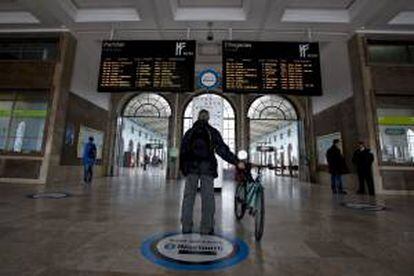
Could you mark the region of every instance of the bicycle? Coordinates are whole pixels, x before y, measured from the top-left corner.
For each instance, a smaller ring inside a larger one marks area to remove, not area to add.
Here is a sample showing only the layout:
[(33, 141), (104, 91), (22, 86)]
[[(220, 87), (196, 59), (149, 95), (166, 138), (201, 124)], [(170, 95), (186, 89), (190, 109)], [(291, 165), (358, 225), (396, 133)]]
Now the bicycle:
[(255, 240), (260, 241), (262, 237), (264, 232), (265, 214), (265, 209), (264, 188), (262, 184), (262, 169), (269, 166), (256, 165), (252, 165), (257, 168), (258, 168), (257, 175), (255, 179), (251, 176), (251, 168), (244, 170), (244, 178), (242, 182), (238, 183), (235, 194), (235, 204), (234, 209), (237, 220), (241, 220), (244, 216), (247, 210), (250, 215), (254, 217), (255, 221)]

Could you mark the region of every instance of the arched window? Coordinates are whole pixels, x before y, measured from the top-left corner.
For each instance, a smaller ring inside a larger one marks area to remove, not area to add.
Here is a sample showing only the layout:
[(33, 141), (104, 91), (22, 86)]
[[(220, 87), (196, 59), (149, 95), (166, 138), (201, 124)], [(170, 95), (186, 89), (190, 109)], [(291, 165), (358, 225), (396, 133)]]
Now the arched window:
[(171, 109), (169, 103), (161, 96), (157, 94), (153, 93), (142, 93), (133, 98), (128, 102), (123, 111), (122, 116), (125, 117), (148, 117), (167, 118), (171, 116)]
[[(161, 96), (157, 94), (153, 93), (142, 93), (132, 98), (126, 105), (122, 113), (122, 117), (127, 118), (134, 122), (138, 125), (146, 129), (159, 134), (162, 137), (166, 139), (168, 132), (168, 119), (171, 115), (171, 108), (168, 102)], [(149, 135), (145, 133), (143, 136), (147, 139)]]
[(297, 116), (296, 111), (292, 104), (289, 101), (282, 97), (274, 95), (266, 95), (268, 96), (263, 96), (255, 100), (251, 105), (248, 111), (248, 118), (252, 119), (275, 120), (297, 120)]
[[(251, 133), (251, 142), (256, 142), (260, 140), (265, 136), (272, 133), (273, 134), (275, 130), (283, 128), (291, 122), (298, 119), (296, 111), (292, 104), (286, 99), (280, 96), (274, 95), (266, 95), (258, 98), (251, 104), (248, 110), (248, 117), (251, 121), (250, 127)], [(278, 133), (279, 137), (276, 137), (282, 140), (284, 136), (282, 133)]]

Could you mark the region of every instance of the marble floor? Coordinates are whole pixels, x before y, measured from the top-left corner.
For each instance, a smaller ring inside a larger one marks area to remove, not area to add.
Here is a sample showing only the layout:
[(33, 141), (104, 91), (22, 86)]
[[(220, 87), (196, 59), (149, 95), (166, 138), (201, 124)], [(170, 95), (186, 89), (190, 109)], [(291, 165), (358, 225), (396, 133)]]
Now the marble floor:
[[(157, 233), (180, 230), (179, 214), (183, 188), (182, 182), (165, 181), (163, 175), (150, 171), (144, 173), (127, 173), (120, 177), (96, 179), (90, 189), (85, 189), (78, 183), (68, 183), (63, 186), (46, 187), (30, 185), (0, 184), (0, 275), (139, 275), (325, 275), (414, 275), (414, 197), (404, 196), (381, 196), (377, 199), (387, 206), (386, 211), (376, 212), (359, 211), (341, 206), (343, 200), (354, 200), (356, 196), (332, 197), (328, 188), (299, 182), (288, 178), (269, 176), (265, 177), (266, 197), (266, 223), (264, 237), (260, 243), (255, 242), (253, 234), (253, 221), (247, 217), (240, 223), (236, 221), (233, 212), (234, 185), (226, 182), (221, 193), (216, 194), (217, 209), (216, 220), (217, 232), (229, 233), (245, 241), (250, 247), (250, 256), (237, 266), (214, 272), (183, 272), (168, 270), (146, 260), (140, 253), (140, 246), (143, 240)], [(26, 194), (44, 191), (68, 191), (74, 196), (63, 199), (28, 199)], [(200, 202), (197, 198), (195, 222), (199, 220)]]

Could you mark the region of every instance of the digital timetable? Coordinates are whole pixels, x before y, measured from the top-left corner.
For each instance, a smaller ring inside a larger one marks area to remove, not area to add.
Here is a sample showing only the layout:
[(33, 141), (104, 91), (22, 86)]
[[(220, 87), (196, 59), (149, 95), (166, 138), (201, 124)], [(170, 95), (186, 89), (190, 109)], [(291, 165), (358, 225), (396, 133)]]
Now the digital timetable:
[(151, 91), (171, 91), (175, 92), (184, 91), (194, 91), (195, 45), (195, 41), (104, 41), (102, 45), (102, 50), (100, 67), (98, 85), (98, 92)]
[(291, 94), (311, 96), (322, 94), (321, 76), (319, 54), (319, 48), (317, 43), (275, 42), (224, 41), (222, 45), (223, 79), (223, 92), (250, 92)]

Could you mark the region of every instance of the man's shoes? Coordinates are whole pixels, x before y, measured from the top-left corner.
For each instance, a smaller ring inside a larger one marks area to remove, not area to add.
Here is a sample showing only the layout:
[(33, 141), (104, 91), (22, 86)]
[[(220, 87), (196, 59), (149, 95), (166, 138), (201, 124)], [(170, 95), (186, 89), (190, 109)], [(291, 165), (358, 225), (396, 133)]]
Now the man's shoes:
[(337, 191), (336, 190), (332, 190), (333, 195), (334, 194), (337, 194)]
[(212, 235), (213, 237), (214, 233), (214, 230), (209, 230), (211, 231), (201, 231), (201, 235)]
[(356, 193), (356, 194), (361, 195), (365, 194), (365, 192), (358, 190)]
[(192, 229), (183, 229), (182, 232), (182, 234), (189, 234), (193, 233)]
[(341, 190), (343, 191), (339, 191), (339, 195), (340, 194), (346, 195), (347, 193), (348, 192)]

